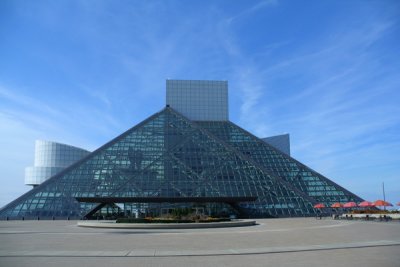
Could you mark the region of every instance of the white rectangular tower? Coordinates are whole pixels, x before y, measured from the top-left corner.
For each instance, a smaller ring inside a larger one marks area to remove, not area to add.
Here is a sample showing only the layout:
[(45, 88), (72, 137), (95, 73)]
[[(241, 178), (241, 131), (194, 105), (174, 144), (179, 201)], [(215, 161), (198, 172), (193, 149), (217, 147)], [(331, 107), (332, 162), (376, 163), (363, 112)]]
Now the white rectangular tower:
[(228, 81), (215, 81), (193, 80), (166, 80), (166, 104), (191, 120), (198, 121), (226, 121), (229, 119), (228, 108)]

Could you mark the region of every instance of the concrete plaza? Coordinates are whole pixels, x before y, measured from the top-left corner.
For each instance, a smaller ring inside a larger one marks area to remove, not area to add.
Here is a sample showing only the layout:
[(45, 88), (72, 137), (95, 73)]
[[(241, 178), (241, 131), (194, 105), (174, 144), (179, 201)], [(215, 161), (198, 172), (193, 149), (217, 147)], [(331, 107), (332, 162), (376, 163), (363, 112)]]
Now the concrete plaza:
[(307, 218), (291, 218), (289, 219), (258, 219), (259, 225), (233, 228), (162, 230), (138, 230), (116, 229), (82, 228), (76, 226), (77, 221), (0, 221), (0, 266), (168, 266), (325, 266), (391, 266), (396, 267), (400, 266), (400, 222), (373, 222)]

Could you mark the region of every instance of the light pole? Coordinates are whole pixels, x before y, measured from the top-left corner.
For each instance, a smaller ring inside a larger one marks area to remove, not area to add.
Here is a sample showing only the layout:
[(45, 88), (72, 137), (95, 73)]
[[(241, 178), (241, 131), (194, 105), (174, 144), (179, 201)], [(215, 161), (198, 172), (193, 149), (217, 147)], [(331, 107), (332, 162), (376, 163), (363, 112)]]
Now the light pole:
[[(386, 201), (385, 196), (385, 192), (384, 181), (382, 184), (383, 195), (383, 199), (385, 203)], [(386, 210), (386, 205), (384, 205), (384, 210)]]

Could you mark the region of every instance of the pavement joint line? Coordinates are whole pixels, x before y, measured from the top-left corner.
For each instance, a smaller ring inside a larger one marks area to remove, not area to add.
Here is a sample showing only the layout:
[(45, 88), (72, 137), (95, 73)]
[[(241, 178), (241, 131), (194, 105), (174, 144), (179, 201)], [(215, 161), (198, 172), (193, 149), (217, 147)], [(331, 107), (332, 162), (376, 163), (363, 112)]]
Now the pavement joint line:
[(175, 251), (155, 250), (142, 250), (137, 251), (133, 250), (127, 251), (45, 251), (0, 251), (0, 257), (171, 257), (194, 256), (214, 256), (237, 255), (269, 254), (276, 253), (288, 253), (299, 252), (346, 249), (352, 249), (374, 247), (396, 246), (400, 246), (400, 240), (379, 240), (375, 241), (371, 241), (351, 243), (341, 244), (330, 244), (316, 245), (300, 246), (278, 247), (253, 248), (241, 249), (206, 250), (200, 251), (179, 250)]

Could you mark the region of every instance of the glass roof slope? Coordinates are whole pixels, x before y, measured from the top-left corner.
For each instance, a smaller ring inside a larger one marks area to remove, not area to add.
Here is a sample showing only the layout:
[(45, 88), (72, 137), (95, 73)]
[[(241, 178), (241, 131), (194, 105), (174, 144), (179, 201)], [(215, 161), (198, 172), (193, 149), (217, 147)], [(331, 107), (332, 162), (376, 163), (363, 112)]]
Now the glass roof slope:
[(287, 155), (281, 152), (233, 123), (229, 121), (227, 122), (196, 122), (199, 126), (208, 131), (224, 142), (225, 142), (253, 160), (266, 171), (273, 175), (281, 178), (309, 196), (319, 203), (324, 203), (327, 207), (336, 202), (347, 202), (351, 201), (360, 202), (362, 199), (327, 178)]
[[(170, 108), (165, 108), (90, 154), (86, 157), (9, 204), (0, 210), (0, 217), (18, 218), (23, 217), (27, 218), (40, 216), (41, 218), (60, 217), (80, 218), (96, 205), (92, 203), (78, 203), (75, 197), (218, 197), (258, 197), (255, 202), (240, 203), (240, 208), (250, 216), (264, 217), (273, 216), (305, 216), (314, 214), (313, 199), (307, 196), (282, 179), (272, 175), (246, 156), (219, 139)], [(233, 137), (235, 138), (252, 140), (250, 135), (242, 134)], [(221, 130), (231, 132), (229, 127), (223, 126)]]

